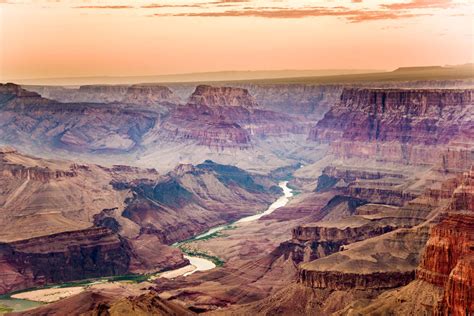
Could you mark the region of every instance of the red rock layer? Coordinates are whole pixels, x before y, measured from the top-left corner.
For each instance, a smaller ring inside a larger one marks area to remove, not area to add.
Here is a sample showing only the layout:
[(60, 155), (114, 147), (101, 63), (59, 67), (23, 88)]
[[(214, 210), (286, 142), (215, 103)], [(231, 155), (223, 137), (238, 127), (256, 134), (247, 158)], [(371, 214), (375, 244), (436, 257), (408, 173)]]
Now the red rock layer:
[(474, 90), (406, 90), (384, 89), (345, 89), (342, 94), (340, 100), (310, 132), (309, 139), (321, 142), (327, 142), (332, 143), (332, 151), (339, 156), (347, 158), (358, 157), (398, 162), (409, 162), (418, 164), (435, 163), (441, 151), (439, 145), (445, 145), (456, 139), (469, 140), (474, 139), (474, 124), (470, 118), (474, 112)]
[(417, 273), (417, 277), (428, 282), (443, 287), (446, 283), (450, 274), (460, 257), (470, 251), (469, 248), (474, 240), (474, 215), (464, 214), (450, 214), (439, 224), (432, 228), (431, 235), (426, 247), (425, 253), (421, 262)]
[(474, 312), (474, 249), (471, 249), (471, 254), (463, 257), (459, 260), (454, 268), (451, 272), (447, 283), (445, 287), (445, 291), (443, 301), (441, 305), (441, 310), (446, 314), (455, 316), (470, 315)]
[(85, 230), (61, 233), (9, 243), (0, 243), (0, 294), (29, 287), (53, 283), (89, 278), (123, 274), (127, 273), (130, 260), (128, 253), (129, 249), (128, 245), (117, 235), (105, 228), (93, 228)]
[(361, 274), (337, 272), (338, 271), (311, 271), (300, 269), (299, 272), (299, 282), (306, 286), (313, 288), (317, 288), (333, 290), (344, 290), (357, 289), (362, 290), (381, 289), (385, 289), (397, 287), (405, 285), (412, 281), (414, 277), (414, 271), (402, 272), (376, 272), (368, 274), (361, 273)]

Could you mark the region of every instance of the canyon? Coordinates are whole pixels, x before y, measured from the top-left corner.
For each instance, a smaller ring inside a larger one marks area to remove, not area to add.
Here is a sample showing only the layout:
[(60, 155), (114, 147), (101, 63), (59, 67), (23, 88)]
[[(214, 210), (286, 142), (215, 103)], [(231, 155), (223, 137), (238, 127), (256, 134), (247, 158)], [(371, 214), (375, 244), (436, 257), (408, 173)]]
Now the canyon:
[[(379, 315), (383, 314), (466, 315), (473, 312), (474, 246), (474, 94), (471, 78), (304, 83), (290, 80), (167, 84), (97, 85), (74, 87), (0, 85), (0, 250), (0, 295), (67, 282), (129, 276), (139, 278), (138, 283), (116, 281), (85, 285), (80, 293), (15, 315), (36, 315), (74, 313), (141, 313), (171, 315)], [(192, 256), (218, 263), (190, 274), (186, 269)]]

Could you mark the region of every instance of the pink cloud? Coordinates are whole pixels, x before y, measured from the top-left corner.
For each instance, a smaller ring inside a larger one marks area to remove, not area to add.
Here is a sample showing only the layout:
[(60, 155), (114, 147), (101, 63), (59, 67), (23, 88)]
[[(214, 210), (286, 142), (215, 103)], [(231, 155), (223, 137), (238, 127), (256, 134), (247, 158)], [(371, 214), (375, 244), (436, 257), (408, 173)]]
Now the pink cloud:
[(413, 1), (400, 3), (384, 4), (380, 6), (383, 8), (394, 10), (416, 9), (433, 8), (445, 8), (454, 6), (454, 5), (451, 0), (411, 0)]

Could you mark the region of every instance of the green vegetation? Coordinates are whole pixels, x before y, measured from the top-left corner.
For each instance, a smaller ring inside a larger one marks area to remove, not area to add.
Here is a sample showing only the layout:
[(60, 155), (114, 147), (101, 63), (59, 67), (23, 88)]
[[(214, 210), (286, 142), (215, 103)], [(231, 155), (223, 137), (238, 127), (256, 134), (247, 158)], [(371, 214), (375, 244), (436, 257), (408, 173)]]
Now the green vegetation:
[(13, 310), (14, 309), (3, 305), (0, 305), (0, 315), (2, 315), (6, 313), (12, 312)]
[(224, 265), (225, 261), (215, 256), (212, 256), (206, 253), (193, 250), (187, 248), (182, 245), (178, 248), (185, 254), (190, 256), (203, 258), (209, 260), (214, 263), (217, 267), (220, 267)]

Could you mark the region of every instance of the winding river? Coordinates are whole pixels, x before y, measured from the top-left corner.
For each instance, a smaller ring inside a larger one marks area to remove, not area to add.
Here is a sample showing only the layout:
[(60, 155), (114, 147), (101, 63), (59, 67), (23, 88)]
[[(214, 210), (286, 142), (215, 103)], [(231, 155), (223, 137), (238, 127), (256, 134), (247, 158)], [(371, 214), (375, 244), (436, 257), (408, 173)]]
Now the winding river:
[[(240, 224), (247, 223), (259, 220), (260, 218), (273, 212), (277, 209), (284, 206), (288, 203), (290, 198), (293, 196), (292, 189), (288, 187), (288, 181), (283, 181), (278, 184), (283, 189), (283, 195), (279, 197), (276, 201), (269, 206), (268, 209), (263, 212), (253, 215), (242, 218), (234, 223), (232, 224), (236, 225)], [(181, 275), (186, 276), (199, 271), (204, 271), (212, 269), (217, 266), (210, 260), (201, 257), (195, 256), (186, 255), (185, 257), (190, 261), (190, 265), (195, 269), (180, 270), (184, 273), (176, 273), (176, 270), (168, 271), (172, 273), (166, 275), (171, 275), (174, 277)], [(225, 225), (217, 226), (213, 228), (202, 234), (196, 236), (187, 242), (203, 239), (210, 236), (216, 233), (224, 230), (229, 229), (229, 223)], [(178, 242), (177, 246), (181, 245)]]
[[(187, 242), (199, 240), (205, 238), (213, 238), (213, 234), (230, 228), (236, 226), (255, 221), (266, 215), (270, 214), (279, 208), (285, 206), (293, 195), (292, 191), (287, 185), (289, 181), (283, 181), (278, 184), (283, 189), (283, 195), (281, 196), (263, 212), (253, 215), (245, 217), (233, 223), (214, 227), (202, 234), (198, 235), (191, 239), (185, 242), (175, 244), (174, 246), (178, 247)], [(161, 273), (150, 277), (152, 279), (159, 277), (174, 278), (180, 276), (187, 276), (196, 272), (210, 270), (216, 267), (216, 264), (212, 261), (203, 257), (190, 255), (186, 254), (185, 257), (190, 261), (189, 265), (182, 268)], [(9, 308), (14, 311), (24, 311), (44, 304), (39, 301), (34, 301), (27, 295), (25, 299), (20, 299), (24, 297), (15, 298), (16, 295), (11, 296), (0, 296), (0, 316), (2, 313), (2, 306)], [(53, 290), (59, 293), (62, 291), (70, 291), (72, 287), (57, 288), (53, 286), (51, 290)], [(23, 294), (35, 295), (38, 291), (44, 291), (44, 289), (39, 290), (25, 291)], [(73, 285), (76, 287), (82, 287), (92, 285), (98, 282), (96, 280), (89, 283), (80, 285)], [(108, 282), (105, 278), (101, 282)], [(69, 296), (68, 294), (63, 297)]]

